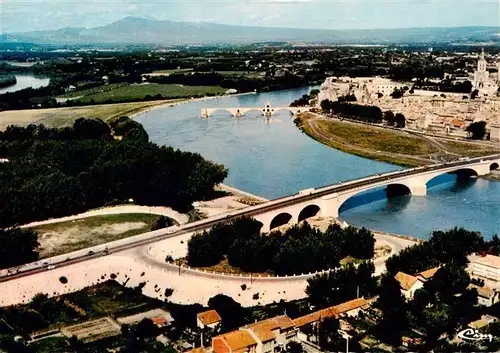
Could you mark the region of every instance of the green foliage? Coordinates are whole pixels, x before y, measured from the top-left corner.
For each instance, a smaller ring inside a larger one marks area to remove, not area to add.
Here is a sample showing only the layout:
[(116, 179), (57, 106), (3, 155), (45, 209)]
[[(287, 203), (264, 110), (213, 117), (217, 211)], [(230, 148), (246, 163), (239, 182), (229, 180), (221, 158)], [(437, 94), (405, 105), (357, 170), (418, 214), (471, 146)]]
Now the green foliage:
[(115, 136), (120, 136), (126, 140), (133, 140), (145, 142), (149, 142), (149, 137), (143, 126), (139, 123), (125, 116), (123, 116), (110, 122), (110, 125), (114, 132)]
[(29, 229), (11, 228), (7, 229), (0, 229), (0, 268), (7, 268), (34, 261), (38, 259), (38, 254), (36, 250), (39, 246), (38, 240), (36, 232)]
[(378, 123), (382, 122), (383, 116), (382, 110), (378, 106), (373, 106), (361, 105), (352, 103), (336, 102), (332, 102), (328, 100), (323, 100), (321, 103), (322, 110), (329, 112), (331, 111), (335, 114), (339, 116), (362, 121), (372, 123)]
[(374, 270), (374, 265), (370, 262), (363, 262), (357, 266), (350, 264), (324, 274), (314, 276), (313, 278), (308, 279), (308, 284), (306, 288), (306, 293), (310, 302), (317, 307), (321, 308), (335, 305), (356, 298), (358, 291), (360, 296), (368, 296), (375, 292), (376, 284), (376, 280), (373, 276)]
[(290, 103), (290, 107), (300, 107), (307, 106), (309, 105), (309, 101), (311, 98), (311, 96), (306, 94), (305, 93), (302, 97)]
[(395, 116), (395, 126), (398, 128), (404, 128), (406, 125), (406, 120), (405, 116), (401, 113), (397, 113)]
[(470, 133), (472, 139), (483, 139), (486, 134), (486, 122), (484, 121), (480, 121), (478, 122), (474, 122), (469, 125), (466, 129), (466, 131)]
[(387, 271), (394, 275), (400, 271), (410, 274), (414, 274), (442, 264), (447, 264), (464, 265), (468, 263), (467, 256), (472, 253), (480, 250), (484, 248), (484, 241), (480, 234), (476, 232), (468, 231), (462, 228), (456, 228), (446, 231), (434, 231), (430, 239), (423, 243), (417, 244), (402, 250), (399, 254), (391, 256), (386, 262)]
[(220, 316), (222, 321), (221, 332), (228, 332), (236, 329), (241, 326), (245, 324), (245, 318), (247, 315), (247, 311), (238, 303), (232, 299), (232, 298), (222, 294), (219, 294), (209, 299), (208, 304), (209, 308), (217, 311)]
[(0, 88), (11, 86), (16, 84), (17, 82), (16, 76), (14, 75), (0, 75)]
[(0, 179), (5, 186), (0, 191), (0, 226), (7, 226), (77, 213), (104, 205), (125, 202), (132, 198), (138, 204), (171, 206), (180, 210), (189, 209), (194, 200), (202, 199), (213, 191), (213, 187), (226, 177), (227, 171), (224, 167), (205, 160), (199, 155), (136, 140), (113, 141), (110, 128), (104, 123), (94, 120), (78, 119), (73, 128), (49, 129), (42, 126), (10, 127), (0, 134), (0, 155), (9, 159), (8, 167), (0, 168)]
[(223, 253), (217, 237), (210, 232), (205, 232), (200, 234), (196, 234), (191, 237), (188, 243), (188, 250), (187, 261), (190, 266), (199, 267), (211, 266), (215, 265), (221, 261), (223, 257)]
[(169, 227), (174, 225), (174, 221), (170, 218), (162, 215), (157, 220), (152, 226), (151, 229), (152, 231)]
[(292, 341), (288, 343), (285, 349), (285, 352), (288, 353), (303, 353), (304, 351), (302, 344), (298, 342)]
[(449, 303), (455, 295), (463, 293), (470, 283), (470, 277), (463, 267), (453, 266), (447, 265), (439, 268), (432, 278), (424, 284), (424, 288), (430, 295), (435, 296), (440, 301)]
[(340, 328), (340, 324), (338, 319), (333, 317), (327, 317), (319, 322), (318, 332), (319, 344), (322, 350), (327, 351), (340, 351), (340, 348), (343, 344), (343, 339), (339, 332)]
[(306, 222), (288, 229), (284, 234), (280, 232), (272, 232), (266, 235), (260, 234), (261, 223), (253, 219), (245, 217), (227, 223), (214, 226), (210, 231), (193, 236), (188, 243), (188, 263), (193, 266), (212, 266), (219, 263), (226, 254), (230, 265), (247, 272), (272, 272), (279, 275), (290, 275), (314, 272), (322, 269), (338, 267), (340, 258), (351, 256), (361, 259), (373, 258), (375, 241), (372, 233), (363, 228), (359, 230), (353, 227), (343, 229), (336, 225), (332, 225), (323, 233)]
[(395, 122), (395, 114), (390, 110), (384, 112), (383, 118), (389, 126), (394, 126)]
[(393, 92), (389, 95), (394, 99), (402, 98), (405, 92), (406, 91), (402, 88), (398, 89), (399, 88), (395, 88)]
[(381, 283), (379, 291), (379, 297), (376, 305), (382, 311), (382, 317), (375, 330), (376, 336), (384, 342), (397, 346), (401, 345), (401, 340), (402, 334), (408, 326), (407, 314), (408, 308), (404, 297), (401, 292), (399, 282), (392, 276), (386, 273), (381, 279)]

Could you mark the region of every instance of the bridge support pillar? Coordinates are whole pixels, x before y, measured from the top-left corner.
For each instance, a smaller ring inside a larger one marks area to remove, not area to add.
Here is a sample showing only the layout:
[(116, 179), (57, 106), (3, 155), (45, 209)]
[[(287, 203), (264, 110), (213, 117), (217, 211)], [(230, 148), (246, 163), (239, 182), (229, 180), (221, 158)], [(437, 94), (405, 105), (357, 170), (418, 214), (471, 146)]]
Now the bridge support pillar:
[(321, 213), (322, 217), (329, 217), (338, 218), (339, 216), (339, 210), (341, 203), (340, 201), (337, 193), (334, 194), (322, 197), (322, 202)]
[(416, 185), (411, 188), (411, 192), (412, 196), (426, 196), (427, 191), (427, 187), (424, 183), (423, 185)]

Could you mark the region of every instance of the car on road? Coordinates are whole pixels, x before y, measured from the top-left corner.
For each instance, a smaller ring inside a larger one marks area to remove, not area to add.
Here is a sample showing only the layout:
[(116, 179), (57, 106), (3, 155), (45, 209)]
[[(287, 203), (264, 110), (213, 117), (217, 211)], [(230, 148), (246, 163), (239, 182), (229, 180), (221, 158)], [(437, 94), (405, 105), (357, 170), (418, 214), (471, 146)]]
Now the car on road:
[(51, 270), (56, 268), (56, 266), (55, 265), (51, 265), (47, 267), (47, 270)]
[(86, 254), (89, 256), (90, 256), (94, 255), (94, 251), (90, 251)]

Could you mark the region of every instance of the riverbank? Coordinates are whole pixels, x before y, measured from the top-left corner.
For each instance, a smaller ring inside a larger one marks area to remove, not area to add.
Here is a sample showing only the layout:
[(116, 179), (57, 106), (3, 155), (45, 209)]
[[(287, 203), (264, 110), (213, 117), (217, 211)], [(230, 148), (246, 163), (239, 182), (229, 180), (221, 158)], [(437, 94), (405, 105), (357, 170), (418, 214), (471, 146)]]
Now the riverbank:
[[(62, 127), (72, 125), (75, 120), (81, 117), (100, 119), (107, 121), (117, 117), (126, 116), (133, 118), (139, 116), (155, 109), (167, 106), (173, 106), (202, 100), (219, 99), (218, 95), (213, 97), (205, 97), (193, 99), (176, 99), (126, 103), (105, 104), (42, 109), (10, 110), (0, 112), (0, 130), (4, 130), (8, 125), (14, 125), (25, 126), (31, 124), (42, 124), (48, 127)], [(232, 96), (255, 93), (249, 93), (237, 94)]]
[[(418, 166), (456, 159), (462, 157), (476, 157), (500, 152), (500, 148), (493, 145), (483, 145), (471, 142), (451, 141), (400, 130), (392, 129), (361, 123), (326, 117), (315, 113), (303, 113), (294, 121), (299, 129), (315, 140), (333, 148), (362, 157), (403, 166)], [(490, 180), (498, 180), (494, 178)]]
[[(430, 154), (438, 152), (438, 150), (421, 139), (402, 133), (398, 133), (384, 130), (376, 131), (371, 127), (363, 126), (359, 126), (353, 123), (330, 120), (326, 119), (319, 115), (314, 113), (304, 113), (296, 118), (295, 123), (305, 134), (319, 142), (344, 152), (379, 161), (409, 167), (418, 166), (433, 163), (428, 157)], [(408, 151), (409, 154), (398, 153), (395, 151)]]

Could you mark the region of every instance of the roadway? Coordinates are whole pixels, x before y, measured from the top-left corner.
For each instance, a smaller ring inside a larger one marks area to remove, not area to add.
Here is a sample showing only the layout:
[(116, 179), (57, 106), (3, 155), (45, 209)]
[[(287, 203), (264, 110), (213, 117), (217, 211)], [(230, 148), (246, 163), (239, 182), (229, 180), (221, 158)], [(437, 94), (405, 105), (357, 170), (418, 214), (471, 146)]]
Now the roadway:
[(249, 207), (180, 226), (176, 226), (147, 233), (67, 254), (20, 266), (7, 273), (3, 272), (0, 277), (0, 283), (47, 271), (49, 266), (63, 267), (87, 261), (91, 259), (112, 253), (116, 253), (151, 244), (163, 240), (208, 229), (221, 222), (226, 222), (242, 216), (255, 216), (270, 211), (315, 199), (337, 192), (347, 191), (365, 186), (389, 181), (426, 172), (463, 166), (476, 163), (481, 161), (496, 160), (500, 159), (500, 154), (496, 155), (473, 158), (446, 163), (437, 164), (374, 175), (340, 183), (333, 184), (313, 190), (308, 194), (296, 194), (280, 198), (258, 205)]

